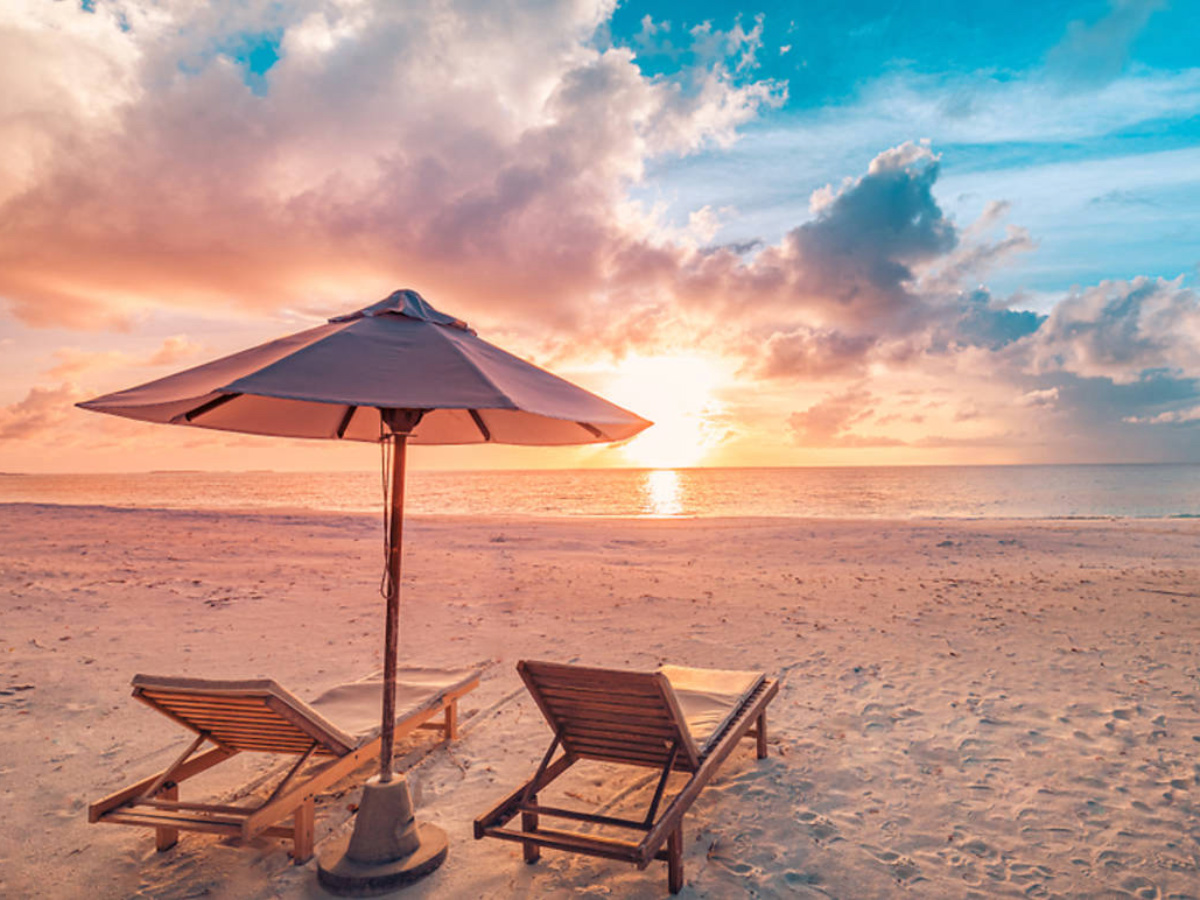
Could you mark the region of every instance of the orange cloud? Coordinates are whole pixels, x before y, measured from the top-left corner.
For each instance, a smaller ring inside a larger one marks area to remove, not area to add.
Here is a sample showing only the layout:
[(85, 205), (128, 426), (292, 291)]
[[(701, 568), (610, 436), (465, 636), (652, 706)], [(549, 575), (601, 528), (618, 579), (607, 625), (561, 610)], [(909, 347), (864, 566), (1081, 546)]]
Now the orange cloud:
[(89, 351), (71, 347), (59, 348), (52, 353), (58, 363), (45, 371), (46, 375), (58, 379), (75, 379), (87, 372), (104, 369), (116, 369), (133, 366), (147, 367), (176, 365), (197, 356), (203, 348), (183, 335), (166, 337), (158, 349), (140, 358), (121, 351)]
[(57, 388), (33, 387), (21, 401), (0, 408), (0, 441), (29, 440), (60, 429), (71, 411), (74, 403), (85, 397), (74, 385), (64, 384)]

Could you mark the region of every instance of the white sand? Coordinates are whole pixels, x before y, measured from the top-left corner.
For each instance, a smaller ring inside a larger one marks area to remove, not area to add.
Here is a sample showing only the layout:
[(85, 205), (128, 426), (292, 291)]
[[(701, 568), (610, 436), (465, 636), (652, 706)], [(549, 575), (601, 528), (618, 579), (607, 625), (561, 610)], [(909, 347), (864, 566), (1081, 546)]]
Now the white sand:
[[(406, 659), (439, 665), (495, 660), (465, 707), (465, 734), (454, 747), (410, 756), (421, 817), (450, 831), (450, 860), (405, 897), (653, 897), (665, 895), (665, 864), (647, 870), (551, 852), (527, 867), (516, 845), (471, 839), (471, 821), (533, 770), (550, 736), (512, 668), (522, 656), (644, 668), (663, 662), (769, 671), (784, 681), (771, 712), (770, 757), (756, 763), (750, 744), (737, 751), (685, 820), (685, 897), (1200, 897), (1200, 521), (1125, 522), (487, 521), (423, 519), (408, 523), (402, 651)], [(292, 868), (283, 843), (267, 839), (246, 847), (192, 832), (159, 855), (147, 830), (86, 824), (86, 803), (166, 764), (188, 741), (183, 731), (127, 696), (133, 673), (275, 678), (303, 697), (379, 665), (381, 531), (375, 517), (188, 513), (0, 505), (0, 792), (0, 894), (15, 897), (321, 897), (312, 864)], [(242, 756), (200, 785), (213, 797), (232, 796), (279, 763)], [(573, 803), (597, 808), (614, 791), (646, 783), (645, 776), (616, 771), (605, 786), (585, 777), (573, 783)], [(318, 805), (317, 841), (346, 832), (354, 790), (347, 786)], [(650, 795), (642, 786), (613, 808), (632, 811)]]

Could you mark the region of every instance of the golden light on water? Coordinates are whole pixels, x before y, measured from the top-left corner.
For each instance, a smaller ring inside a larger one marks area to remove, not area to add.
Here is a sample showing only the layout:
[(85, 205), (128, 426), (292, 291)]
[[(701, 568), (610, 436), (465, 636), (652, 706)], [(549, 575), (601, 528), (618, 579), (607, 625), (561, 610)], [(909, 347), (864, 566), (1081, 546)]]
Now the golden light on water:
[(622, 448), (623, 456), (636, 465), (666, 471), (672, 468), (693, 466), (702, 463), (707, 453), (720, 442), (722, 431), (719, 421), (725, 407), (713, 394), (724, 378), (719, 364), (713, 360), (689, 356), (631, 357), (622, 362), (619, 375), (606, 387), (605, 394), (618, 403), (653, 421), (654, 425), (637, 436)]
[(665, 517), (681, 515), (683, 511), (682, 496), (679, 473), (672, 469), (661, 469), (645, 472), (644, 490), (650, 515)]

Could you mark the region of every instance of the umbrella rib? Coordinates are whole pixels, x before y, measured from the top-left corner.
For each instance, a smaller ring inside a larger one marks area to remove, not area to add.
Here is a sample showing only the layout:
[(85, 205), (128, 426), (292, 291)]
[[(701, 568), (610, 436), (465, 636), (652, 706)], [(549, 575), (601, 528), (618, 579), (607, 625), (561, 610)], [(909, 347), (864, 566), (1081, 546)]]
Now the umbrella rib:
[(491, 433), (483, 421), (479, 412), (475, 409), (468, 409), (468, 412), (485, 440), (486, 443), (492, 441)]
[(349, 405), (336, 431), (336, 435), (338, 439), (343, 439), (345, 434), (353, 417), (357, 411), (358, 405)]
[(187, 422), (191, 422), (200, 417), (242, 396), (242, 393), (230, 393), (219, 396), (196, 407), (184, 414), (184, 418)]

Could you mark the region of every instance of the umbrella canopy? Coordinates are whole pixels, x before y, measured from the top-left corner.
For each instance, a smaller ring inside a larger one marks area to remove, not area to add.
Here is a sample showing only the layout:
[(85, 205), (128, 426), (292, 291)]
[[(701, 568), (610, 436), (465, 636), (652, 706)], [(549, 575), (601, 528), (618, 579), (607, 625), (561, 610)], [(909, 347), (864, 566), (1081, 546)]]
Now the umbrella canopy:
[(321, 325), (146, 384), (78, 404), (83, 408), (147, 421), (284, 437), (338, 439), (376, 442), (389, 428), (381, 428), (382, 409), (420, 410), (419, 420), (408, 433), (411, 444), (464, 444), (482, 442), (534, 445), (562, 445), (623, 440), (645, 429), (650, 422), (478, 338), (463, 322), (433, 309), (415, 290), (400, 290), (378, 303)]
[(78, 404), (82, 408), (140, 420), (263, 435), (385, 442), (393, 449), (390, 492), (385, 495), (388, 549), (380, 780), (390, 781), (398, 628), (406, 444), (460, 444), (483, 442), (536, 445), (584, 444), (628, 439), (650, 425), (649, 421), (481, 340), (464, 322), (435, 310), (414, 290), (399, 290), (377, 303), (319, 326), (143, 385)]

